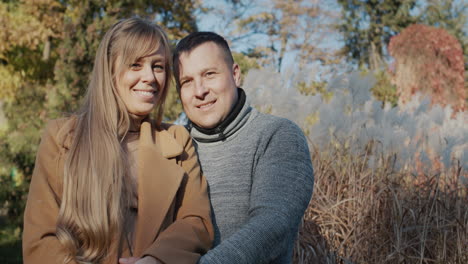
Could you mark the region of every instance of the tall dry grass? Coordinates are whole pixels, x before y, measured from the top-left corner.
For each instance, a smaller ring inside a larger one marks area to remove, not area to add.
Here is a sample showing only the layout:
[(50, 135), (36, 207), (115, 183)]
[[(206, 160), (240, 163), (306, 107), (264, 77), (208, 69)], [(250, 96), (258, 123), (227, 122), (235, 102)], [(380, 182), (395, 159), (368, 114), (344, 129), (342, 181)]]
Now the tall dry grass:
[(468, 125), (468, 111), (454, 113), (451, 107), (430, 106), (431, 98), (414, 95), (407, 104), (392, 107), (377, 100), (372, 96), (371, 90), (376, 81), (370, 76), (365, 76), (360, 73), (351, 73), (338, 76), (328, 82), (326, 92), (332, 94), (331, 98), (318, 94), (305, 96), (299, 93), (294, 85), (302, 81), (298, 73), (290, 78), (265, 70), (249, 70), (244, 87), (253, 105), (260, 109), (268, 109), (270, 113), (291, 119), (301, 126), (308, 136), (315, 173), (315, 181), (313, 198), (306, 212), (295, 250), (294, 263), (468, 263)]
[(461, 163), (454, 162), (453, 166), (445, 171), (437, 171), (416, 175), (407, 171), (395, 169), (394, 162), (396, 156), (380, 157), (378, 166), (368, 166), (370, 150), (358, 156), (342, 145), (332, 144), (324, 151), (311, 151), (315, 173), (315, 186), (313, 197), (304, 217), (298, 239), (295, 246), (294, 263), (445, 263), (468, 263), (468, 205), (467, 186), (458, 178), (468, 176)]

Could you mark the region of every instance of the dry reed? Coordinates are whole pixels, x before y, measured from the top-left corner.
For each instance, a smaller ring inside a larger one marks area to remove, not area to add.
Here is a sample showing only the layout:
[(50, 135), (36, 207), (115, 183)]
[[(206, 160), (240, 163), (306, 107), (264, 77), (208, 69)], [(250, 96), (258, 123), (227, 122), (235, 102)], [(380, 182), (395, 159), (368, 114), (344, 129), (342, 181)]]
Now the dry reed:
[(313, 147), (312, 156), (315, 174), (315, 184), (313, 197), (304, 217), (295, 247), (294, 263), (435, 263), (468, 263), (468, 206), (467, 185), (461, 184), (460, 177), (467, 177), (461, 165), (455, 162), (451, 168), (445, 171), (438, 171), (421, 175), (402, 170), (398, 171), (393, 167), (396, 156), (380, 157), (378, 166), (372, 167), (368, 165), (369, 153), (353, 154), (345, 146), (335, 145), (321, 151)]

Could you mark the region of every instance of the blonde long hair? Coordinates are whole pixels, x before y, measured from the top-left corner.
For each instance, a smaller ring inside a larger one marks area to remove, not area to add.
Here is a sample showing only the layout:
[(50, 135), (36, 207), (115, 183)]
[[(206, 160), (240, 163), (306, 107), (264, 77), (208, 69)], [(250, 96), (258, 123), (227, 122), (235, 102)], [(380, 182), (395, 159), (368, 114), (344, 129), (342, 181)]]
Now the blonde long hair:
[[(65, 161), (64, 170), (63, 194), (57, 224), (57, 236), (69, 255), (67, 261), (74, 260), (81, 263), (99, 263), (116, 249), (115, 241), (119, 241), (123, 233), (124, 214), (129, 203), (131, 192), (128, 174), (129, 166), (126, 153), (121, 144), (130, 126), (131, 119), (123, 102), (118, 95), (116, 85), (116, 76), (126, 67), (140, 58), (156, 51), (161, 44), (165, 49), (166, 66), (165, 64), (166, 80), (156, 108), (156, 125), (160, 124), (171, 74), (170, 46), (163, 30), (158, 26), (138, 18), (130, 18), (118, 22), (107, 31), (97, 51), (94, 66), (82, 108), (76, 113), (77, 119), (73, 142)], [(116, 66), (116, 59), (122, 60), (121, 67)]]

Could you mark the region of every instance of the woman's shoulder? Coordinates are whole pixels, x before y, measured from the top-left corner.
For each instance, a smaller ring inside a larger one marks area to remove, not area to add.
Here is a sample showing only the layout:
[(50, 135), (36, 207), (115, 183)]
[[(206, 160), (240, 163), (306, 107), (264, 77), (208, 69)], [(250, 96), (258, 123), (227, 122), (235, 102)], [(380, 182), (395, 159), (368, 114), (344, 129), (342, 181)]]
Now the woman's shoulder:
[(42, 140), (52, 140), (56, 144), (63, 147), (68, 148), (70, 147), (72, 137), (76, 126), (77, 118), (76, 116), (72, 116), (66, 117), (56, 119), (52, 119), (47, 122), (42, 136)]

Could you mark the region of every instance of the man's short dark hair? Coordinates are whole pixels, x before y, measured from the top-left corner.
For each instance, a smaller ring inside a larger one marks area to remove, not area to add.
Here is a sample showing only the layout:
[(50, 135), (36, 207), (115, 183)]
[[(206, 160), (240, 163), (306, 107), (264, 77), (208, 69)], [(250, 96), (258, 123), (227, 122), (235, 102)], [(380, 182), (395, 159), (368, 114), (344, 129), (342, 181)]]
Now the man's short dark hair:
[(226, 40), (221, 36), (213, 32), (194, 32), (185, 37), (179, 41), (175, 49), (173, 56), (173, 70), (176, 82), (176, 87), (178, 92), (180, 92), (180, 84), (179, 80), (180, 70), (180, 58), (181, 54), (185, 52), (189, 53), (193, 50), (199, 46), (204, 43), (211, 42), (215, 43), (221, 49), (224, 54), (225, 62), (226, 60), (227, 65), (232, 66), (234, 62), (229, 46)]

